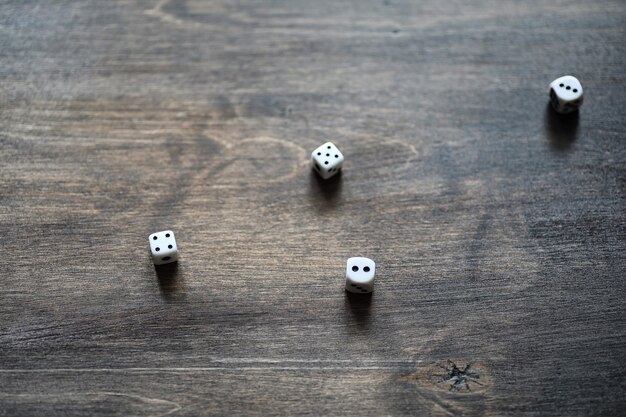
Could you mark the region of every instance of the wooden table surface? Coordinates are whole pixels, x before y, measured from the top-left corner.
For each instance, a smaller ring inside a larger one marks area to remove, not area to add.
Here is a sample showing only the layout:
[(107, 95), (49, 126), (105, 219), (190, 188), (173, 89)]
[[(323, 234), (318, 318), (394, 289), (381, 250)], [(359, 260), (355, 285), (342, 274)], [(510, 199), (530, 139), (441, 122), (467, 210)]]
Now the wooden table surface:
[[(0, 3), (0, 416), (398, 415), (439, 416), (612, 416), (626, 413), (626, 305), (626, 4), (623, 0), (501, 1), (305, 0), (285, 1), (201, 0), (14, 1)], [(563, 74), (577, 75), (585, 88), (585, 102), (578, 116), (558, 117), (548, 107), (547, 84)], [(365, 255), (378, 263), (373, 296), (350, 296), (343, 291), (346, 258)], [(343, 176), (324, 182), (312, 173), (308, 160), (311, 150), (330, 139), (346, 154)], [(179, 263), (154, 270), (146, 236), (163, 229), (175, 230), (181, 255)]]

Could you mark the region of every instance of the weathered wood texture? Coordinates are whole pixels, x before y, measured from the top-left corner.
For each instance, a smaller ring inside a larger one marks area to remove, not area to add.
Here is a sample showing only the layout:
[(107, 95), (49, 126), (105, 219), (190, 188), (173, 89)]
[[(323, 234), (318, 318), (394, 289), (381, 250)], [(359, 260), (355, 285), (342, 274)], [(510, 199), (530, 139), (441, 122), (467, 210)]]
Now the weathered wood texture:
[[(364, 415), (606, 416), (624, 414), (626, 338), (626, 3), (622, 1), (333, 1), (13, 1), (0, 3), (0, 416), (309, 414)], [(579, 118), (558, 118), (547, 107), (547, 83), (566, 72), (578, 76), (587, 95)], [(377, 288), (371, 298), (347, 297), (343, 290), (345, 259), (361, 254), (377, 261)], [(308, 153), (325, 140), (335, 141), (347, 157), (342, 179), (319, 182), (308, 166)], [(154, 271), (148, 252), (147, 234), (169, 227), (176, 231), (182, 257), (177, 266)]]

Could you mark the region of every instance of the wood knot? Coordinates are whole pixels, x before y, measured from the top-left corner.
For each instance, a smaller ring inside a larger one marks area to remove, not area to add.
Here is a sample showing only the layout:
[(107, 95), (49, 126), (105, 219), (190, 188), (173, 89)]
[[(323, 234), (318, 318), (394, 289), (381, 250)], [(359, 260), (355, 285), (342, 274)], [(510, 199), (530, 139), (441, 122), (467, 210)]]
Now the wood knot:
[(492, 382), (486, 367), (483, 363), (476, 361), (472, 362), (466, 361), (454, 361), (449, 359), (446, 361), (440, 361), (420, 366), (413, 372), (400, 378), (403, 381), (419, 385), (426, 388), (456, 393), (476, 393), (484, 391)]

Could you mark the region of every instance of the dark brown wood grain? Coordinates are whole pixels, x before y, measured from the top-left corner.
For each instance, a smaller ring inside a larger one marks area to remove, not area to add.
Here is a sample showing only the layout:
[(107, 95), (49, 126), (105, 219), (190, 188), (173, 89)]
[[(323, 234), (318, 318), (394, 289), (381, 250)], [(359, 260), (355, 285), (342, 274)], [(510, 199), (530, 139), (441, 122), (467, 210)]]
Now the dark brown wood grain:
[[(397, 415), (610, 416), (623, 414), (625, 405), (626, 309), (626, 4), (622, 1), (318, 1), (126, 0), (124, 1), (3, 1), (0, 8), (0, 416)], [(548, 107), (547, 84), (564, 73), (577, 76), (585, 87), (585, 102), (578, 116), (558, 117)], [(349, 296), (343, 291), (345, 260), (352, 256), (368, 256), (378, 263), (375, 290), (371, 297)], [(312, 173), (308, 161), (311, 150), (331, 139), (346, 156), (342, 177), (323, 182)], [(155, 269), (149, 257), (147, 235), (166, 228), (175, 230), (181, 255), (178, 264)]]

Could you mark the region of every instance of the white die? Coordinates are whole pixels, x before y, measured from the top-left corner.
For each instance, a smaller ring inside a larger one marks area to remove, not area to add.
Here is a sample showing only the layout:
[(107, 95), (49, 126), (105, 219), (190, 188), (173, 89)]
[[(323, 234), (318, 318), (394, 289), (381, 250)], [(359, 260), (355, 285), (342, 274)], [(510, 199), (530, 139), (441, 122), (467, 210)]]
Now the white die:
[(149, 235), (149, 242), (153, 261), (155, 265), (160, 265), (175, 262), (178, 260), (178, 251), (174, 233), (170, 230), (166, 230)]
[(332, 142), (327, 142), (313, 151), (311, 156), (311, 160), (313, 168), (323, 179), (327, 179), (335, 175), (341, 171), (344, 158), (342, 154), (336, 146)]
[(565, 75), (556, 79), (550, 84), (549, 93), (551, 104), (555, 111), (562, 114), (566, 114), (577, 110), (583, 102), (583, 90), (581, 84), (577, 78), (569, 75)]
[(375, 262), (368, 258), (360, 257), (352, 257), (347, 260), (346, 275), (346, 290), (350, 292), (362, 294), (367, 293), (371, 293), (373, 290), (375, 271)]

